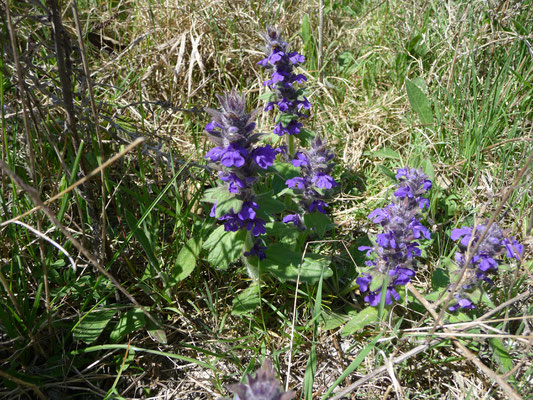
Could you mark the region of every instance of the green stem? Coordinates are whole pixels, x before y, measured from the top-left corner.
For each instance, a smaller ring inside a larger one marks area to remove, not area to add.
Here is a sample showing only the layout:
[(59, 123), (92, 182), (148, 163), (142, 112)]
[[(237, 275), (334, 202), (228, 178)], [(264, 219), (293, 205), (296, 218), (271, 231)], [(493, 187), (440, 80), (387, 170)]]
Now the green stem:
[(249, 275), (254, 281), (258, 281), (259, 279), (259, 272), (258, 268), (251, 264), (246, 256), (244, 256), (244, 252), (247, 252), (251, 250), (253, 246), (253, 241), (252, 236), (250, 231), (248, 231), (246, 235), (243, 251), (243, 254), (241, 254), (241, 260), (246, 267)]
[(293, 158), (295, 153), (295, 139), (293, 135), (288, 135), (287, 141), (288, 145), (288, 152), (290, 157)]

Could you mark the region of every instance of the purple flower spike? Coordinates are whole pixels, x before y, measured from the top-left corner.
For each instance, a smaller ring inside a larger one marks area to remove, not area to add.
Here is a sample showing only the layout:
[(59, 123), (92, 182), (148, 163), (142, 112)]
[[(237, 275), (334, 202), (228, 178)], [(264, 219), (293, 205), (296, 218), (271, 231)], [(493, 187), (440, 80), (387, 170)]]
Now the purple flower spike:
[(300, 177), (296, 177), (289, 179), (286, 181), (286, 185), (290, 188), (296, 188), (302, 190), (306, 187), (305, 186), (306, 181), (304, 178)]
[(310, 162), (306, 155), (300, 152), (297, 152), (293, 160), (292, 159), (292, 164), (296, 167), (309, 167), (310, 163)]
[(409, 225), (410, 229), (412, 229), (413, 233), (413, 236), (418, 239), (423, 235), (426, 239), (430, 239), (430, 233), (428, 229), (423, 225), (415, 218), (413, 218), (413, 219)]
[(239, 193), (242, 188), (243, 190), (246, 186), (246, 182), (244, 181), (235, 174), (233, 173), (220, 172), (219, 174), (219, 178), (223, 181), (228, 182), (228, 191), (231, 193)]
[[(469, 297), (471, 292), (480, 287), (483, 283), (488, 283), (491, 287), (494, 283), (489, 277), (490, 274), (496, 275), (500, 264), (504, 263), (504, 257), (519, 259), (524, 247), (513, 238), (508, 238), (495, 222), (489, 229), (483, 223), (473, 228), (467, 226), (459, 228), (453, 229), (450, 236), (452, 240), (459, 241), (458, 250), (455, 254), (456, 263), (460, 271), (466, 268), (464, 272), (466, 278), (465, 282), (455, 295), (458, 300), (457, 303), (449, 307), (449, 311), (455, 311), (458, 309), (470, 309), (474, 308), (472, 301)], [(477, 247), (476, 253), (471, 255), (470, 263), (466, 266), (467, 253)], [(479, 241), (484, 234), (483, 241)]]
[(300, 176), (286, 180), (286, 185), (294, 190), (300, 201), (300, 221), (303, 221), (303, 216), (307, 213), (316, 211), (325, 214), (328, 206), (323, 199), (325, 196), (324, 192), (338, 185), (331, 175), (331, 171), (335, 165), (332, 161), (333, 153), (328, 150), (321, 138), (318, 135), (311, 143), (310, 149), (302, 149), (296, 153), (291, 161), (294, 166), (300, 168)]
[(245, 164), (246, 158), (248, 154), (247, 150), (237, 145), (231, 144), (225, 150), (224, 154), (221, 158), (221, 164), (227, 167), (241, 167)]
[(300, 131), (302, 124), (294, 120), (291, 120), (285, 127), (283, 124), (279, 123), (276, 125), (273, 131), (276, 135), (281, 136), (285, 134), (293, 135), (297, 135)]
[(461, 242), (462, 246), (468, 246), (469, 243), (471, 238), (472, 228), (468, 227), (464, 227), (460, 228), (457, 228), (452, 230), (450, 238), (455, 241), (462, 237)]
[(389, 214), (383, 209), (378, 208), (371, 212), (368, 216), (368, 218), (372, 220), (372, 222), (376, 223), (380, 223), (384, 220), (388, 222), (389, 216)]
[(250, 220), (246, 226), (247, 230), (251, 231), (253, 235), (257, 237), (258, 236), (266, 233), (266, 222), (261, 219), (257, 218), (253, 220)]
[(218, 147), (215, 147), (208, 151), (204, 158), (207, 159), (211, 159), (211, 161), (215, 162), (219, 161), (224, 154), (225, 152), (225, 150)]
[(244, 202), (241, 209), (237, 215), (238, 217), (241, 221), (245, 221), (249, 219), (251, 220), (255, 219), (256, 214), (255, 209), (257, 209), (258, 205), (254, 202), (248, 201), (249, 202)]
[(454, 312), (459, 309), (468, 310), (470, 310), (476, 308), (474, 304), (469, 299), (456, 295), (456, 298), (459, 300), (453, 305), (448, 307), (448, 311)]
[(280, 384), (276, 378), (274, 369), (271, 362), (266, 358), (263, 364), (254, 377), (250, 375), (247, 376), (247, 384), (238, 383), (229, 385), (228, 389), (236, 396), (235, 400), (290, 400), (294, 398), (296, 394), (292, 391), (287, 392), (283, 392)]
[(212, 207), (210, 211), (210, 214), (209, 215), (214, 218), (216, 215), (217, 202), (215, 202)]
[(292, 222), (294, 225), (304, 230), (306, 229), (301, 218), (299, 214), (290, 214), (286, 216), (282, 219), (283, 224), (284, 223), (288, 223), (287, 224)]
[(372, 276), (367, 274), (364, 274), (356, 279), (356, 283), (360, 286), (361, 291), (364, 292), (368, 291), (368, 289), (372, 280)]
[(312, 181), (318, 188), (325, 189), (330, 189), (336, 186), (338, 186), (338, 183), (330, 176), (322, 172), (318, 172), (315, 176), (312, 177)]
[(408, 268), (398, 267), (395, 271), (389, 271), (389, 275), (392, 272), (392, 276), (395, 276), (394, 285), (405, 285), (410, 282), (411, 278), (415, 276), (415, 271), (412, 270)]
[(520, 261), (520, 256), (523, 254), (524, 246), (520, 244), (513, 238), (509, 239), (511, 240), (507, 239), (503, 242), (505, 246), (507, 251), (506, 255), (510, 258), (515, 258)]
[(291, 62), (293, 65), (302, 64), (305, 62), (305, 57), (301, 55), (296, 52), (292, 52), (289, 54), (289, 58)]
[(323, 214), (327, 214), (326, 213), (325, 207), (326, 209), (328, 206), (326, 203), (321, 200), (313, 200), (309, 206), (308, 210), (309, 212), (318, 211)]
[[(374, 307), (378, 306), (381, 300), (381, 291), (377, 291), (375, 292), (369, 292), (367, 296), (365, 296), (364, 300)], [(392, 302), (393, 297), (396, 301), (400, 300), (400, 296), (394, 288), (389, 286), (386, 291), (385, 298), (385, 305), (392, 305), (393, 301)]]
[(366, 249), (366, 255), (367, 257), (371, 255), (374, 252), (374, 248), (373, 247), (365, 246), (361, 246), (357, 248), (359, 249), (357, 250), (361, 251), (365, 251)]
[[(221, 105), (221, 110), (205, 109), (212, 119), (205, 129), (209, 139), (216, 145), (208, 152), (205, 157), (219, 164), (219, 177), (229, 192), (242, 202), (241, 210), (232, 210), (217, 218), (223, 222), (225, 230), (234, 232), (243, 229), (250, 231), (255, 237), (266, 232), (266, 221), (257, 217), (257, 204), (254, 200), (255, 196), (253, 186), (257, 179), (256, 172), (260, 169), (265, 169), (273, 165), (275, 157), (283, 150), (279, 148), (273, 149), (270, 145), (256, 146), (262, 134), (254, 133), (255, 125), (254, 120), (258, 110), (247, 114), (244, 96), (233, 91), (218, 97)], [(216, 202), (210, 211), (210, 216), (216, 217)]]
[(421, 170), (406, 168), (400, 168), (395, 176), (399, 180), (398, 188), (394, 193), (397, 198), (408, 198), (412, 202), (416, 202), (420, 208), (428, 207), (429, 203), (427, 199), (423, 199), (422, 195), (426, 193), (432, 187), (432, 183), (426, 175)]
[[(373, 260), (367, 261), (368, 268), (363, 275), (363, 277), (389, 276), (389, 284), (385, 294), (385, 304), (390, 305), (395, 300), (399, 300), (400, 296), (395, 287), (407, 285), (415, 275), (416, 265), (416, 257), (421, 256), (422, 252), (416, 239), (430, 239), (430, 231), (419, 221), (418, 216), (423, 208), (429, 205), (429, 200), (421, 196), (431, 187), (431, 181), (419, 170), (407, 168), (400, 168), (397, 173), (398, 184), (392, 203), (383, 208), (378, 208), (371, 212), (368, 216), (373, 222), (380, 225), (383, 231), (376, 235), (376, 245), (372, 248), (365, 246), (361, 247), (360, 251), (367, 251), (367, 256), (372, 256)], [(381, 289), (374, 292), (369, 292), (364, 299), (372, 306), (378, 305), (381, 297)], [(369, 287), (362, 285), (361, 292), (367, 292)]]
[(259, 260), (262, 260), (266, 258), (266, 253), (263, 251), (266, 250), (266, 247), (262, 245), (260, 240), (257, 240), (254, 244), (252, 248), (248, 252), (244, 252), (244, 256), (249, 257), (253, 256), (257, 256)]
[[(302, 89), (296, 89), (294, 83), (302, 83), (306, 81), (306, 77), (301, 74), (295, 74), (294, 69), (306, 60), (304, 57), (296, 52), (289, 51), (289, 44), (281, 39), (280, 33), (273, 28), (267, 26), (267, 31), (263, 36), (265, 40), (265, 58), (257, 63), (261, 65), (270, 72), (270, 78), (263, 82), (263, 86), (269, 86), (272, 90), (272, 96), (270, 101), (266, 105), (265, 110), (268, 111), (277, 107), (280, 113), (295, 116), (295, 119), (285, 125), (278, 123), (274, 129), (274, 133), (280, 136), (286, 134), (295, 135), (300, 132), (302, 125), (296, 119), (303, 116), (302, 111), (310, 109), (311, 105), (302, 93)], [(275, 37), (274, 41), (271, 37)]]
[(259, 167), (263, 169), (267, 169), (268, 167), (272, 166), (277, 153), (270, 145), (265, 145), (267, 146), (257, 148), (253, 150), (251, 154), (252, 158)]

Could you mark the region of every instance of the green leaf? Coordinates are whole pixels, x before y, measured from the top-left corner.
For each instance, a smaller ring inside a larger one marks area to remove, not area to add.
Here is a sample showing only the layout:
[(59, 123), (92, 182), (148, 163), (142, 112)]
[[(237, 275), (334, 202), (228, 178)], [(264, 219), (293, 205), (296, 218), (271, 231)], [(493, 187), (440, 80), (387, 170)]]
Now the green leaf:
[(318, 237), (322, 239), (325, 233), (331, 226), (331, 222), (330, 218), (326, 215), (319, 212), (309, 213), (305, 214), (304, 219), (305, 225), (311, 230), (317, 233)]
[(373, 274), (371, 282), (368, 290), (372, 292), (376, 291), (382, 288), (384, 281), (384, 275), (380, 274), (377, 272), (373, 272)]
[(333, 312), (323, 311), (321, 315), (322, 330), (328, 331), (336, 329), (344, 324), (348, 321), (348, 317), (344, 314), (341, 314)]
[(148, 329), (147, 331), (150, 337), (156, 342), (160, 344), (164, 345), (168, 344), (166, 334), (163, 329)]
[(460, 311), (452, 314), (448, 314), (448, 319), (449, 323), (455, 323), (468, 322), (472, 321), (472, 318), (466, 313)]
[(302, 20), (302, 36), (304, 43), (307, 47), (312, 39), (312, 33), (308, 15), (306, 14), (305, 14)]
[(315, 138), (316, 134), (316, 133), (307, 129), (302, 127), (301, 129), (300, 127), (300, 131), (296, 137), (299, 140), (302, 147), (308, 147), (311, 140)]
[(348, 51), (345, 51), (339, 55), (337, 59), (339, 66), (340, 72), (344, 72), (355, 63), (355, 58), (352, 52)]
[(179, 253), (175, 264), (170, 276), (169, 285), (175, 285), (189, 276), (195, 268), (197, 259), (201, 249), (202, 239), (193, 237), (187, 241), (187, 242), (181, 249)]
[(395, 175), (395, 173), (388, 168), (383, 165), (379, 164), (377, 166), (381, 173), (388, 177), (395, 182), (397, 181)]
[(304, 400), (312, 400), (313, 396), (313, 386), (315, 378), (317, 366), (316, 347), (315, 343), (313, 342), (306, 367), (306, 371), (305, 372), (303, 389), (304, 391)]
[(252, 312), (259, 306), (260, 302), (260, 295), (259, 290), (258, 283), (252, 283), (249, 287), (242, 292), (233, 300), (232, 315), (239, 315), (248, 314)]
[(444, 269), (440, 268), (436, 268), (432, 275), (432, 287), (435, 291), (439, 288), (447, 287), (449, 285), (450, 281), (449, 274)]
[(446, 287), (441, 287), (441, 288), (424, 296), (425, 299), (431, 302), (433, 302), (438, 301)]
[(283, 243), (292, 246), (296, 244), (301, 232), (299, 228), (294, 227), (293, 224), (287, 224), (279, 222), (275, 222), (271, 224), (267, 224), (267, 235), (276, 237), (276, 243)]
[(147, 320), (146, 329), (150, 337), (156, 342), (160, 344), (165, 345), (167, 344), (167, 338), (166, 334), (164, 330), (159, 328), (155, 323), (149, 320)]
[(204, 198), (201, 201), (212, 203), (216, 203), (217, 205), (215, 213), (215, 218), (219, 218), (224, 215), (233, 212), (237, 213), (241, 210), (243, 201), (238, 199), (236, 196), (228, 191), (227, 187), (223, 186), (217, 186), (217, 187), (206, 190)]
[(160, 264), (154, 252), (153, 246), (149, 239), (142, 230), (138, 228), (136, 229), (137, 224), (137, 220), (131, 212), (126, 209), (124, 209), (125, 214), (127, 223), (130, 228), (133, 232), (134, 236), (141, 245), (149, 261), (151, 266), (159, 272), (160, 268)]
[(434, 168), (430, 160), (426, 158), (422, 162), (422, 167), (423, 171), (430, 179), (430, 180), (434, 182), (435, 181), (435, 177)]
[(489, 341), (490, 346), (494, 351), (494, 357), (499, 365), (501, 373), (505, 373), (513, 369), (513, 363), (511, 358), (508, 352), (503, 343), (500, 339), (496, 338), (491, 338)]
[(119, 321), (116, 326), (113, 330), (110, 335), (110, 341), (115, 343), (121, 340), (124, 336), (137, 330), (145, 326), (146, 323), (144, 314), (141, 309), (135, 308), (127, 311), (120, 317)]
[(269, 102), (267, 101), (272, 101), (276, 100), (277, 96), (275, 92), (270, 91), (266, 91), (268, 92), (263, 93), (256, 98), (259, 100), (263, 100)]
[(295, 167), (290, 163), (281, 162), (276, 160), (273, 165), (274, 170), (275, 169), (276, 173), (274, 176), (272, 183), (272, 187), (276, 195), (283, 191), (287, 189), (286, 180), (287, 180), (300, 175), (299, 168)]
[(164, 357), (178, 360), (197, 365), (207, 370), (208, 369), (218, 371), (211, 362), (204, 362), (193, 357), (189, 357), (177, 354), (159, 351), (157, 350), (143, 348), (127, 344), (105, 344), (103, 345), (98, 345), (89, 347), (81, 348), (67, 352), (66, 355), (70, 357), (86, 354), (93, 352), (99, 352), (107, 350), (115, 350), (119, 349), (132, 351), (155, 355), (159, 357)]
[(276, 160), (273, 165), (273, 166), (277, 173), (281, 175), (281, 176), (284, 180), (292, 178), (299, 175), (300, 174), (300, 170), (299, 168), (294, 166), (290, 163), (281, 162)]
[(418, 115), (422, 123), (426, 125), (433, 124), (433, 115), (430, 103), (422, 88), (417, 86), (416, 82), (421, 86), (420, 80), (411, 81), (408, 79), (406, 79), (405, 83), (408, 97), (410, 104), (413, 109)]
[(236, 260), (241, 255), (243, 248), (247, 231), (242, 229), (236, 232), (227, 232), (224, 230), (224, 226), (220, 226), (214, 231), (213, 231), (204, 244), (203, 248), (209, 251), (208, 260), (212, 266), (218, 269), (226, 269), (230, 263)]
[(285, 204), (282, 202), (274, 198), (272, 192), (269, 192), (256, 197), (255, 201), (259, 204), (258, 210), (262, 213), (266, 214), (266, 216), (272, 216), (273, 214), (277, 214), (285, 210)]
[(278, 113), (275, 119), (275, 123), (281, 123), (283, 127), (287, 127), (290, 122), (299, 118), (298, 115), (285, 113)]
[(73, 335), (74, 340), (81, 340), (87, 344), (91, 344), (95, 341), (118, 310), (119, 309), (114, 308), (97, 310), (91, 310), (81, 318), (79, 324), (74, 328)]
[(469, 296), (473, 303), (476, 304), (480, 302), (486, 305), (490, 308), (495, 308), (496, 306), (492, 301), (486, 291), (479, 287), (478, 287), (469, 292)]
[[(391, 159), (400, 160), (401, 158), (400, 154), (389, 147), (385, 147), (383, 148), (375, 151), (371, 153), (372, 156), (380, 158)], [(394, 173), (393, 176), (394, 178)]]
[[(292, 251), (290, 247), (284, 244), (276, 243), (268, 247), (266, 251), (267, 258), (261, 262), (261, 270), (272, 274), (282, 281), (292, 280), (296, 280), (298, 276), (298, 268), (301, 262), (301, 253)], [(307, 253), (302, 264), (300, 274), (300, 280), (304, 282), (315, 283), (319, 280), (321, 275), (325, 278), (331, 277), (333, 273), (329, 267), (330, 261), (329, 259), (321, 255)]]
[(369, 306), (361, 311), (352, 319), (346, 324), (342, 330), (342, 337), (350, 335), (356, 332), (378, 320), (378, 311), (376, 307)]

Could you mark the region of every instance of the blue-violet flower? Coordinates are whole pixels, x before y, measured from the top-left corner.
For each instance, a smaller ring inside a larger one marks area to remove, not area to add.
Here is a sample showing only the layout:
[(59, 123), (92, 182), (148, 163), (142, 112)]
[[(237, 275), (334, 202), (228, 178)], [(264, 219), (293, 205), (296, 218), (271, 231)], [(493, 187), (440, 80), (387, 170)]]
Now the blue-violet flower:
[[(255, 125), (254, 119), (259, 109), (247, 114), (245, 97), (234, 90), (218, 97), (222, 110), (206, 109), (207, 113), (212, 117), (212, 121), (206, 125), (205, 129), (209, 139), (217, 146), (208, 151), (205, 157), (217, 165), (219, 172), (219, 177), (230, 192), (243, 202), (240, 210), (233, 210), (217, 218), (224, 223), (225, 231), (236, 231), (244, 227), (255, 236), (265, 233), (265, 221), (257, 216), (258, 205), (254, 200), (255, 196), (253, 186), (257, 179), (256, 174), (257, 169), (265, 169), (271, 166), (280, 149), (274, 149), (270, 145), (258, 146), (261, 134), (254, 133)], [(217, 203), (214, 203), (210, 215), (215, 217), (216, 213)]]
[(299, 201), (300, 209), (300, 213), (287, 215), (283, 219), (284, 224), (291, 222), (304, 230), (303, 218), (304, 214), (315, 211), (325, 214), (328, 206), (323, 200), (325, 196), (325, 191), (339, 185), (330, 174), (335, 164), (332, 160), (335, 154), (327, 149), (324, 141), (318, 135), (311, 142), (310, 149), (300, 149), (295, 155), (291, 163), (300, 169), (300, 175), (286, 181), (286, 185), (293, 190)]
[(302, 128), (302, 124), (298, 122), (298, 118), (306, 115), (301, 112), (310, 109), (311, 105), (303, 93), (303, 89), (295, 89), (294, 83), (302, 83), (307, 80), (305, 76), (301, 74), (295, 74), (294, 69), (305, 61), (305, 57), (295, 52), (289, 51), (289, 44), (282, 39), (279, 31), (271, 27), (267, 27), (267, 32), (262, 35), (265, 41), (265, 53), (267, 57), (257, 63), (271, 71), (271, 77), (262, 83), (265, 86), (269, 86), (273, 91), (272, 95), (265, 108), (265, 112), (277, 108), (279, 112), (273, 132), (280, 136), (285, 134), (294, 135), (298, 134)]
[(458, 301), (448, 308), (452, 312), (458, 309), (471, 309), (475, 308), (471, 296), (472, 292), (479, 288), (484, 281), (491, 287), (494, 281), (489, 277), (498, 274), (498, 267), (503, 261), (504, 254), (507, 258), (515, 258), (519, 260), (524, 248), (518, 241), (513, 238), (508, 238), (495, 222), (493, 223), (488, 230), (483, 240), (472, 257), (468, 265), (465, 265), (467, 256), (468, 249), (476, 245), (485, 231), (487, 230), (486, 225), (482, 224), (478, 225), (474, 228), (466, 226), (459, 228), (453, 229), (451, 233), (451, 239), (458, 242), (459, 249), (455, 254), (455, 259), (456, 263), (459, 268), (458, 273), (464, 268), (466, 268), (458, 292), (454, 294)]
[(274, 369), (270, 360), (266, 359), (265, 360), (261, 368), (256, 372), (256, 376), (252, 377), (249, 373), (247, 377), (248, 384), (241, 383), (229, 385), (228, 388), (231, 392), (235, 394), (235, 400), (290, 400), (294, 398), (295, 394), (293, 391), (283, 392), (280, 384), (276, 378)]
[(381, 300), (381, 293), (384, 282), (388, 277), (388, 281), (385, 294), (385, 304), (390, 305), (401, 298), (395, 287), (406, 285), (415, 276), (416, 260), (422, 253), (417, 239), (430, 239), (430, 232), (418, 219), (422, 209), (429, 206), (429, 200), (423, 197), (432, 186), (431, 180), (420, 170), (408, 168), (400, 168), (395, 176), (398, 182), (392, 203), (383, 208), (379, 208), (371, 212), (368, 217), (375, 223), (381, 225), (383, 232), (376, 235), (376, 242), (373, 247), (365, 246), (358, 247), (360, 251), (366, 251), (367, 256), (373, 256), (374, 258), (365, 262), (370, 268), (355, 280), (361, 292), (366, 293), (364, 300), (372, 306), (378, 306)]

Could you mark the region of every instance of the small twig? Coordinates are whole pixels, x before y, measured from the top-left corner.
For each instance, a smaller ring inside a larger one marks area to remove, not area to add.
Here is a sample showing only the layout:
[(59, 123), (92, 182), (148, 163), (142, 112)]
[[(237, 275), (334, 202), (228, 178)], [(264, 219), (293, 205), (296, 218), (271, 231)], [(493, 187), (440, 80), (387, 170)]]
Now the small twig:
[(13, 294), (13, 293), (10, 288), (10, 286), (7, 280), (0, 269), (0, 282), (3, 286), (5, 290), (15, 309), (15, 311), (18, 315), (19, 317), (26, 327), (31, 338), (31, 331), (27, 325), (23, 314), (16, 299)]
[[(532, 291), (531, 290), (527, 290), (527, 291), (501, 304), (477, 319), (477, 321), (482, 321), (488, 318), (503, 309), (505, 309), (510, 305), (514, 303), (522, 300), (532, 295)], [(508, 318), (504, 319), (507, 320), (511, 320)]]
[[(372, 371), (372, 372), (361, 378), (348, 387), (344, 389), (337, 394), (329, 400), (338, 400), (342, 399), (345, 395), (351, 392), (363, 384), (387, 371), (387, 366), (383, 366), (379, 368)], [(444, 339), (436, 339), (428, 343), (422, 344), (405, 353), (400, 356), (390, 359), (390, 362), (392, 365), (400, 363), (426, 350), (432, 346), (442, 341)]]
[[(512, 138), (506, 139), (488, 146), (482, 149), (481, 152), (484, 153), (494, 149), (505, 144), (515, 142), (533, 142), (533, 138), (521, 137), (517, 138)], [(452, 165), (451, 168), (456, 168), (470, 160), (467, 159), (463, 159)]]
[(68, 259), (72, 266), (73, 270), (76, 270), (76, 266), (75, 262), (68, 252), (59, 244), (45, 234), (34, 228), (20, 221), (12, 221), (12, 223), (20, 225), (29, 230), (37, 236), (45, 240), (51, 244), (64, 254)]
[(297, 306), (298, 292), (300, 280), (301, 267), (310, 241), (305, 246), (299, 265), (297, 278), (296, 282), (295, 293), (295, 297), (293, 307), (293, 317), (291, 327), (290, 341), (289, 350), (289, 356), (287, 370), (286, 380), (285, 391), (288, 391), (290, 379), (290, 373), (292, 362), (292, 352), (294, 340), (294, 334), (297, 315)]
[[(346, 366), (344, 362), (344, 358), (342, 352), (334, 333), (334, 335), (332, 335), (332, 341), (338, 355), (340, 367), (344, 370), (346, 369)], [(347, 375), (345, 379), (346, 386), (348, 386), (352, 383)], [(352, 398), (354, 397), (352, 393)]]
[(319, 82), (322, 82), (322, 68), (323, 46), (323, 40), (324, 18), (324, 0), (319, 0), (319, 14), (318, 37), (318, 49), (317, 60), (318, 78)]
[[(76, 0), (72, 0), (72, 6), (77, 35), (81, 53), (83, 66), (88, 89), (91, 108), (94, 120), (94, 125), (97, 137), (98, 145), (100, 156), (98, 160), (100, 167), (104, 156), (104, 152), (95, 100), (94, 99), (93, 86), (87, 59), (85, 45), (83, 38), (78, 12)], [(105, 260), (106, 244), (106, 193), (104, 169), (101, 169), (100, 173), (101, 181), (101, 239), (102, 243), (101, 260)]]
[[(467, 360), (471, 362), (487, 376), (498, 384), (511, 400), (523, 400), (521, 396), (500, 376), (493, 371), (484, 364), (462, 344), (450, 330), (443, 328), (446, 333), (450, 334), (452, 342), (459, 352), (463, 354)], [(425, 299), (410, 282), (406, 286), (409, 291), (420, 301), (436, 321), (434, 326), (436, 326), (441, 317), (436, 312), (432, 305)], [(433, 329), (430, 334), (431, 335), (435, 334)]]
[[(98, 167), (82, 178), (62, 191), (45, 201), (43, 204), (47, 205), (56, 200), (60, 198), (65, 194), (71, 191), (75, 188), (81, 185), (87, 181), (94, 176), (100, 173), (100, 171), (106, 168), (122, 157), (127, 153), (136, 147), (140, 144), (145, 140), (142, 136), (130, 144), (122, 151), (117, 154), (109, 159)], [(39, 210), (42, 207), (38, 205), (30, 210), (11, 219), (0, 223), (0, 228), (8, 224), (21, 219), (35, 211)]]
[[(480, 318), (476, 319), (476, 320), (468, 322), (463, 322), (443, 325), (443, 328), (456, 328), (461, 331), (466, 329), (470, 329), (479, 326), (481, 323)], [(533, 319), (533, 315), (528, 315), (524, 316), (511, 317), (507, 318), (493, 319), (482, 324), (484, 326), (489, 323), (505, 322), (514, 320), (518, 320)], [(410, 328), (402, 330), (402, 332), (418, 332), (432, 329), (431, 325), (426, 327)]]
[(383, 358), (384, 362), (386, 368), (393, 385), (395, 393), (398, 399), (399, 400), (403, 399), (403, 392), (399, 383), (395, 375), (393, 365), (389, 359), (387, 357), (384, 351), (380, 349), (379, 352)]
[(61, 19), (61, 15), (57, 0), (46, 0), (47, 5), (51, 16), (52, 29), (55, 45), (57, 64), (62, 91), (64, 104), (67, 115), (67, 125), (72, 136), (75, 141), (74, 146), (76, 152), (80, 141), (77, 133), (76, 122), (76, 118), (74, 109), (72, 83), (71, 78), (68, 73), (66, 63), (68, 55), (64, 46), (69, 43)]
[(20, 385), (28, 387), (33, 390), (33, 391), (38, 398), (42, 400), (47, 400), (47, 399), (37, 386), (34, 384), (20, 379), (0, 370), (0, 376), (1, 376), (7, 379)]
[[(470, 338), (504, 338), (515, 339), (527, 343), (533, 339), (533, 335), (525, 336), (521, 335), (503, 334), (496, 334), (474, 333), (466, 333), (451, 331), (447, 332), (434, 332), (431, 336), (461, 338), (461, 337)], [(406, 334), (406, 336), (430, 336), (430, 334), (425, 332), (411, 332)]]

